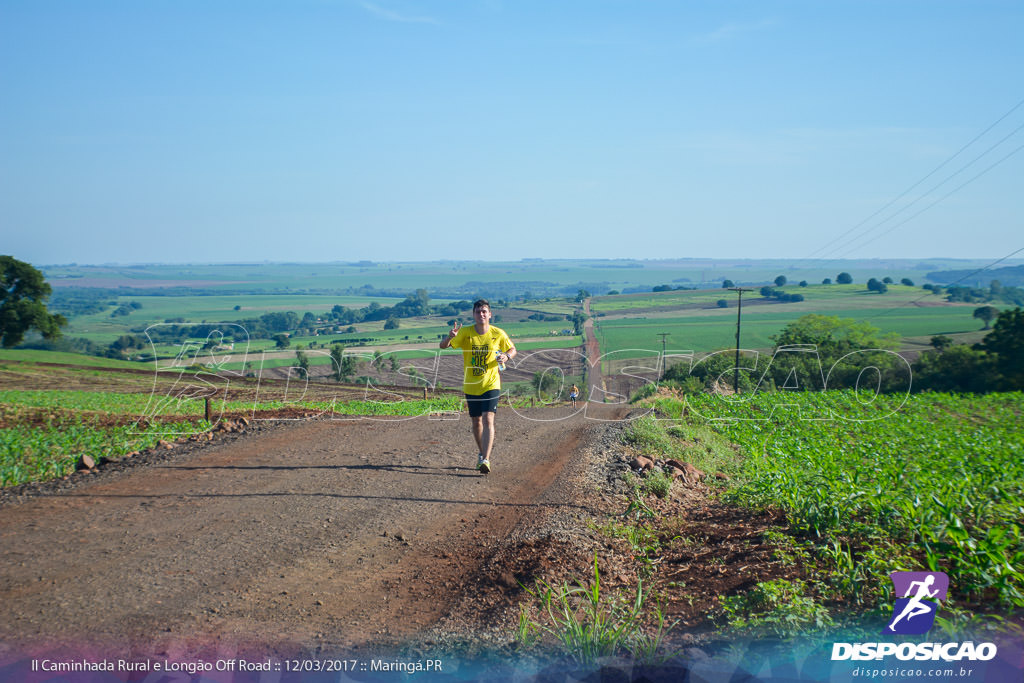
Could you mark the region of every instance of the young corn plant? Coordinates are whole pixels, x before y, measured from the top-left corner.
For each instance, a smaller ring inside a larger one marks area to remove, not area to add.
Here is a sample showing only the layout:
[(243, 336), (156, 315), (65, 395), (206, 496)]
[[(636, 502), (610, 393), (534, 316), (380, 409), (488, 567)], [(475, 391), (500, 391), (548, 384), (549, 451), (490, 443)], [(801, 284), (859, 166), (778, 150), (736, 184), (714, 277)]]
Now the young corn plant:
[(667, 632), (661, 610), (655, 607), (656, 631), (650, 635), (643, 631), (646, 616), (644, 606), (647, 597), (640, 581), (634, 596), (617, 593), (602, 592), (600, 573), (595, 555), (593, 580), (589, 584), (578, 580), (575, 586), (563, 585), (556, 587), (542, 580), (536, 581), (534, 589), (525, 589), (538, 601), (542, 614), (547, 617), (545, 622), (531, 621), (525, 610), (521, 610), (518, 631), (521, 642), (528, 645), (536, 643), (544, 632), (553, 636), (569, 656), (583, 664), (592, 664), (601, 658), (627, 653), (638, 660), (647, 662), (654, 661)]

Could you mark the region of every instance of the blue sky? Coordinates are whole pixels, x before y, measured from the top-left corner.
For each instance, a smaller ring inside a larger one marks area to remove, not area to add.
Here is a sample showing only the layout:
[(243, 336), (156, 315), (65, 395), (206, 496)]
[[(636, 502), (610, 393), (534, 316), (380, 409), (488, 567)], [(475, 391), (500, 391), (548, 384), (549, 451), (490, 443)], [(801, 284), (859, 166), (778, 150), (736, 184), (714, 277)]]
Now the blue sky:
[[(913, 0), (782, 2), (404, 0), (0, 1), (0, 251), (34, 263), (500, 259), (531, 257), (1000, 257), (1024, 246), (1024, 130), (1024, 51), (1024, 2)], [(995, 127), (950, 161), (952, 156), (1007, 113)]]

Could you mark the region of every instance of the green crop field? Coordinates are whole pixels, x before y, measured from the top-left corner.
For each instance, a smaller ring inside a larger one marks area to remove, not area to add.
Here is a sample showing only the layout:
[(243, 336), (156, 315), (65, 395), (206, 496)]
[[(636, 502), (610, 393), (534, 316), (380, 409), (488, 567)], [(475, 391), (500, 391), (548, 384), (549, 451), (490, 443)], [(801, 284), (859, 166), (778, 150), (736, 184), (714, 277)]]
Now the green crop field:
[[(972, 316), (975, 305), (908, 306), (899, 304), (900, 299), (886, 299), (882, 296), (865, 297), (855, 292), (831, 292), (827, 295), (793, 303), (774, 303), (743, 306), (740, 347), (760, 349), (773, 347), (770, 337), (801, 316), (811, 313), (864, 320), (886, 333), (893, 332), (905, 337), (916, 337), (972, 335), (981, 328), (981, 323)], [(716, 307), (682, 312), (650, 313), (633, 317), (595, 319), (595, 330), (603, 353), (627, 349), (661, 349), (660, 333), (668, 333), (668, 348), (704, 352), (735, 347), (737, 308), (720, 309)]]
[[(651, 450), (694, 461), (700, 466), (727, 471), (731, 476), (725, 497), (742, 506), (783, 510), (791, 534), (807, 539), (815, 554), (833, 563), (828, 580), (832, 589), (863, 600), (888, 588), (887, 573), (896, 569), (946, 571), (956, 591), (952, 605), (983, 611), (1024, 606), (1024, 539), (1020, 525), (1024, 516), (1024, 394), (879, 396), (872, 401), (851, 392), (760, 393), (736, 402), (704, 393), (681, 400), (658, 399), (653, 402), (655, 413), (633, 426), (633, 441)], [(739, 447), (741, 457), (711, 455), (707, 429)]]
[(26, 349), (0, 349), (0, 361), (10, 361), (40, 363), (54, 363), (72, 365), (79, 365), (103, 368), (138, 369), (139, 365), (130, 361), (105, 358), (82, 354)]

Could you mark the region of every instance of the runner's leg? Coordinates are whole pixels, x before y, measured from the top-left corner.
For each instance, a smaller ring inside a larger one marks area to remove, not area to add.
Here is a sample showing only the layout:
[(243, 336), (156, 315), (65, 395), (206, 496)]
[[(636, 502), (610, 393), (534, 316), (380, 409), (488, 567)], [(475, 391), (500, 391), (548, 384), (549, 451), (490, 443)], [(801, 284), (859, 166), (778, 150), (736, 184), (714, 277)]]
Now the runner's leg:
[(484, 456), (484, 460), (489, 460), (494, 440), (494, 421), (495, 413), (492, 411), (485, 411), (482, 416), (481, 434), (478, 443), (480, 446), (480, 451)]
[(493, 415), (493, 413), (484, 413), (485, 416), (471, 417), (472, 425), (472, 432), (478, 447), (478, 453), (483, 454), (485, 453), (482, 439), (484, 431), (484, 417), (488, 414)]

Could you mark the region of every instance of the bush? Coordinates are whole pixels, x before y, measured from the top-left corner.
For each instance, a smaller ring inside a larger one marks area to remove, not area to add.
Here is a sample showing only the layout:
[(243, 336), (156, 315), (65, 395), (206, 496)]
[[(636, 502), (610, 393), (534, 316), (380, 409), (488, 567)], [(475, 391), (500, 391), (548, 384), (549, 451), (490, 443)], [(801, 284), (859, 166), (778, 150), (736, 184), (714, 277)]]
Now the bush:
[(644, 488), (647, 493), (654, 495), (659, 498), (666, 498), (670, 492), (673, 481), (671, 477), (663, 472), (655, 471), (648, 477), (644, 483)]
[(734, 596), (722, 597), (721, 601), (728, 626), (738, 631), (752, 633), (765, 633), (778, 637), (788, 637), (810, 631), (831, 627), (834, 623), (826, 608), (805, 595), (804, 582), (776, 579), (759, 583), (747, 593)]
[(658, 385), (653, 383), (646, 383), (638, 389), (630, 398), (630, 402), (636, 402), (650, 397), (656, 394)]

